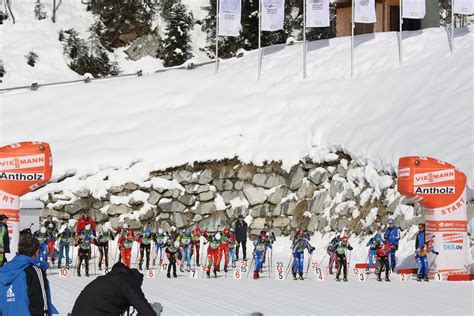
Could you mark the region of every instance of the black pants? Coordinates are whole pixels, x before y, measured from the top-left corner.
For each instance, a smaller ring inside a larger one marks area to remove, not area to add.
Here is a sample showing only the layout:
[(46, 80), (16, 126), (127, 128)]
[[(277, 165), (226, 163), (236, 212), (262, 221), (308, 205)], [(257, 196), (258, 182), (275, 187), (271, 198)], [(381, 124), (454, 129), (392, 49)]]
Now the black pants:
[(236, 258), (238, 261), (239, 257), (239, 253), (240, 245), (242, 245), (242, 251), (244, 261), (246, 258), (246, 240), (242, 241), (237, 241), (236, 250)]
[(389, 260), (388, 256), (382, 257), (378, 257), (377, 255), (377, 261), (378, 267), (377, 272), (377, 276), (380, 277), (383, 267), (385, 270), (385, 277), (388, 278), (389, 276), (390, 269), (389, 264)]
[(336, 278), (339, 278), (341, 271), (342, 268), (343, 270), (344, 278), (347, 278), (347, 259), (345, 255), (345, 254), (343, 255), (337, 255), (337, 258), (336, 258), (338, 265), (337, 273), (336, 274)]
[(176, 257), (173, 255), (168, 257), (169, 261), (167, 272), (169, 276), (172, 267), (173, 269), (173, 275), (176, 276)]
[(80, 272), (81, 266), (84, 260), (85, 266), (85, 270), (87, 274), (89, 271), (89, 261), (91, 254), (91, 250), (89, 249), (85, 249), (79, 248), (78, 253), (79, 262), (78, 265), (77, 269), (80, 274)]
[(143, 245), (145, 244), (141, 244), (140, 247), (139, 267), (141, 269), (144, 256), (144, 252), (146, 255), (146, 268), (149, 269), (150, 255), (151, 244)]
[(105, 266), (108, 270), (108, 246), (109, 246), (108, 242), (104, 243), (100, 243), (98, 248), (99, 248), (100, 257), (99, 258), (99, 263), (98, 265), (101, 269), (103, 258), (105, 262)]

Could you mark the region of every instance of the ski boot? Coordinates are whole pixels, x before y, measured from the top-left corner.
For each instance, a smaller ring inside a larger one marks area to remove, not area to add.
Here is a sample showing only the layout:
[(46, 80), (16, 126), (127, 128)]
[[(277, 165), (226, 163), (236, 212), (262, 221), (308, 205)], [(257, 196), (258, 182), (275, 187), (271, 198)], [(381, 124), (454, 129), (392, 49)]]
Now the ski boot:
[(347, 277), (344, 277), (343, 280), (344, 282), (348, 282), (348, 281)]
[(69, 270), (70, 269), (70, 265), (68, 264), (66, 264), (66, 269)]
[(61, 269), (61, 264), (59, 262), (57, 268), (60, 269)]
[(175, 271), (173, 274), (174, 279), (175, 278), (177, 278), (177, 275)]
[(259, 279), (259, 273), (258, 272), (254, 272), (253, 275), (253, 279), (255, 280)]
[(217, 272), (218, 271), (214, 270), (214, 278), (217, 278)]
[(228, 267), (226, 266), (224, 266), (224, 272), (227, 273), (228, 271)]
[(171, 275), (169, 271), (167, 274), (167, 278), (171, 278)]
[(139, 271), (142, 271), (142, 265), (140, 263), (139, 267)]
[(234, 268), (235, 270), (236, 266), (236, 261), (233, 261), (232, 264), (232, 268)]
[(333, 273), (332, 269), (329, 269), (329, 274), (332, 275), (333, 275)]
[(423, 278), (422, 275), (417, 275), (417, 281), (420, 282), (421, 282)]
[(102, 271), (102, 268), (100, 263), (98, 266), (98, 270), (101, 271)]
[(207, 278), (210, 278), (210, 271), (208, 271), (206, 272)]
[(381, 282), (382, 280), (380, 275), (377, 275), (377, 281)]
[(182, 266), (180, 266), (180, 272), (184, 272), (184, 267)]
[(81, 277), (81, 273), (79, 269), (77, 272), (77, 276), (80, 277)]
[(303, 273), (299, 273), (299, 278), (300, 280), (304, 280)]
[(385, 281), (387, 282), (391, 282), (390, 281), (389, 277), (385, 277)]
[(293, 274), (293, 280), (297, 280), (297, 275), (295, 271)]
[(340, 282), (340, 280), (339, 276), (336, 276), (336, 281), (339, 282)]
[(89, 272), (87, 270), (85, 273), (86, 278), (87, 277), (89, 277)]
[(150, 269), (149, 265), (147, 265), (146, 268), (148, 271)]
[(424, 281), (427, 282), (429, 282), (429, 278), (428, 277), (424, 277)]

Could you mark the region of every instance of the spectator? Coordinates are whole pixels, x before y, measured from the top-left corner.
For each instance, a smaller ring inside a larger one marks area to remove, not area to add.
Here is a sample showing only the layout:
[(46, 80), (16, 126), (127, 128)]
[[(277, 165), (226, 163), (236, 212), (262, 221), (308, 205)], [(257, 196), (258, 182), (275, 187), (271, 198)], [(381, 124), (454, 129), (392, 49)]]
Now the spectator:
[(0, 267), (4, 265), (7, 261), (6, 256), (7, 253), (10, 253), (10, 241), (7, 222), (8, 218), (6, 215), (2, 214), (0, 216)]
[(246, 260), (246, 252), (247, 234), (248, 226), (244, 219), (243, 215), (239, 215), (238, 219), (235, 225), (234, 230), (237, 242), (236, 251), (236, 260), (239, 260), (239, 251), (241, 244), (242, 246), (242, 250), (243, 260)]
[[(81, 316), (85, 315), (89, 316), (110, 315), (118, 316), (126, 312), (132, 305), (140, 316), (154, 316), (158, 314), (154, 309), (156, 303), (152, 306), (146, 299), (141, 287), (143, 280), (143, 275), (136, 269), (131, 269), (119, 262), (114, 265), (109, 273), (103, 276), (98, 277), (86, 286), (77, 299), (72, 310), (72, 316)], [(160, 308), (157, 312), (162, 312)]]
[(11, 262), (6, 263), (0, 270), (0, 314), (4, 316), (13, 316), (22, 315), (41, 316), (58, 314), (58, 312), (52, 303), (49, 285), (45, 270), (48, 268), (48, 265), (35, 259), (38, 255), (39, 249), (39, 243), (32, 234), (21, 235), (18, 248), (18, 253)]
[(390, 249), (389, 258), (391, 271), (393, 272), (395, 271), (396, 263), (396, 252), (398, 249), (400, 237), (399, 229), (395, 226), (394, 221), (393, 219), (389, 219), (388, 223), (389, 225), (384, 235), (384, 240), (390, 244)]

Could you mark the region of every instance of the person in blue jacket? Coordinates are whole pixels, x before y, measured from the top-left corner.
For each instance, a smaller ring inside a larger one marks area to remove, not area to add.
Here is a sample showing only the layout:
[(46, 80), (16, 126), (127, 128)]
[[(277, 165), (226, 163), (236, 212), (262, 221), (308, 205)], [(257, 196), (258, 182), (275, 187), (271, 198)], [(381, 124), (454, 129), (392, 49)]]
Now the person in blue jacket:
[(396, 265), (396, 252), (398, 249), (400, 237), (400, 233), (398, 227), (396, 227), (393, 219), (389, 219), (388, 224), (389, 225), (386, 230), (384, 235), (384, 239), (387, 243), (387, 240), (391, 246), (389, 256), (390, 265), (391, 271), (395, 271)]
[(266, 250), (269, 248), (271, 249), (272, 248), (272, 244), (268, 241), (265, 230), (264, 232), (263, 230), (258, 237), (254, 240), (254, 250), (253, 254), (255, 262), (255, 267), (253, 277), (254, 279), (258, 279), (260, 276), (259, 274), (263, 267), (263, 262)]
[(417, 250), (422, 247), (425, 243), (426, 236), (425, 233), (425, 224), (423, 223), (418, 224), (418, 226), (419, 231), (417, 233), (415, 237), (415, 250)]
[(367, 242), (366, 247), (369, 247), (368, 260), (368, 264), (367, 271), (370, 271), (371, 268), (374, 261), (375, 261), (375, 271), (377, 271), (378, 265), (378, 264), (377, 260), (374, 260), (377, 250), (377, 245), (374, 243), (382, 242), (383, 244), (383, 240), (381, 235), (378, 230), (374, 237), (370, 238), (371, 239)]
[(58, 313), (51, 300), (51, 294), (45, 270), (48, 268), (48, 263), (37, 260), (39, 249), (39, 242), (31, 234), (27, 234), (20, 237), (18, 249), (18, 253), (12, 260), (0, 268), (0, 314), (3, 316), (36, 316), (53, 315)]
[(440, 253), (433, 249), (432, 242), (433, 242), (433, 238), (431, 238), (431, 239), (422, 244), (416, 251), (416, 258), (418, 265), (417, 281), (422, 281), (423, 278), (425, 281), (429, 281), (429, 273), (428, 258), (427, 256), (430, 252), (436, 255), (440, 255), (438, 254)]
[(293, 279), (297, 281), (297, 272), (299, 275), (299, 279), (304, 280), (303, 276), (304, 262), (304, 251), (307, 250), (311, 254), (315, 249), (304, 236), (301, 232), (296, 235), (296, 240), (294, 243), (292, 250), (293, 260), (292, 269)]

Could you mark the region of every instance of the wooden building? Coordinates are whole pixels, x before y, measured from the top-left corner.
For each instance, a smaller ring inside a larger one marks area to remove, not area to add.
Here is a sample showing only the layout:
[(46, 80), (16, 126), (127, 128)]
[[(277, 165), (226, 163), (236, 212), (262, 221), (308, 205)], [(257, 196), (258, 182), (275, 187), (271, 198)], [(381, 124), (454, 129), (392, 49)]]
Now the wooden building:
[[(376, 12), (377, 22), (368, 24), (356, 23), (355, 34), (361, 34), (377, 32), (399, 31), (399, 18), (400, 0), (376, 0)], [(425, 18), (421, 20), (411, 19), (404, 19), (403, 30), (416, 30), (431, 27), (440, 27), (440, 12), (439, 1), (426, 0), (426, 10), (427, 12)], [(351, 36), (351, 30), (352, 0), (335, 0), (336, 6), (336, 36)]]

